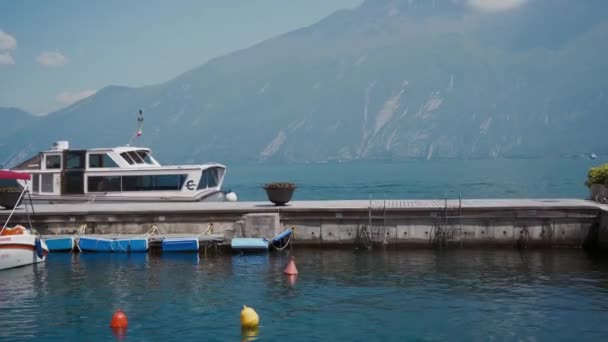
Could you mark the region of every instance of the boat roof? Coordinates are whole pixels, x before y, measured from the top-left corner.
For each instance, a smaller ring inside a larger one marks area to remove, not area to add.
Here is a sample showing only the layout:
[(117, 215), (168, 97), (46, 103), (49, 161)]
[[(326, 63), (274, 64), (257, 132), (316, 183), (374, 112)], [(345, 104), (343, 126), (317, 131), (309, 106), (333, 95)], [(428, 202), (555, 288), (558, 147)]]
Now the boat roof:
[[(116, 147), (89, 148), (85, 149), (65, 149), (69, 151), (103, 152), (115, 152), (119, 154), (126, 152), (139, 151), (143, 151), (152, 154), (151, 149), (146, 147), (130, 146), (120, 146)], [(167, 168), (171, 167), (188, 168), (197, 168), (204, 167), (202, 168), (217, 167), (226, 168), (226, 166), (220, 163), (214, 162), (208, 162), (200, 164), (184, 165), (161, 165), (157, 162), (158, 165), (146, 165), (138, 164), (131, 167), (152, 167), (152, 166), (161, 168), (165, 167)], [(64, 149), (49, 149), (41, 153), (63, 153)], [(35, 157), (19, 165), (24, 165), (31, 162)]]
[(22, 180), (30, 180), (31, 178), (30, 174), (22, 172), (18, 172), (7, 170), (0, 170), (0, 179)]
[[(83, 150), (91, 152), (115, 151), (118, 153), (120, 153), (132, 151), (143, 151), (150, 152), (152, 151), (148, 148), (144, 147), (128, 146), (120, 146), (116, 147), (105, 147), (99, 148), (77, 149), (67, 149), (69, 150), (78, 151), (78, 150), (82, 151)], [(64, 150), (58, 149), (49, 149), (44, 151), (44, 153), (54, 153), (61, 152)]]

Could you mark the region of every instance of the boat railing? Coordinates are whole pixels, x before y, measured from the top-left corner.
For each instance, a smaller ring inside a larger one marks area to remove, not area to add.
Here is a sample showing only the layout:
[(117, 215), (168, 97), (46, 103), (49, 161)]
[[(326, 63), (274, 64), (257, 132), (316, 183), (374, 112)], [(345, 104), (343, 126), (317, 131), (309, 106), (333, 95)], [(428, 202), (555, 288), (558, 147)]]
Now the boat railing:
[(10, 221), (20, 203), (23, 201), (26, 213), (30, 231), (34, 231), (31, 220), (30, 213), (27, 203), (24, 201), (24, 196), (27, 194), (32, 212), (32, 215), (35, 215), (35, 213), (29, 190), (28, 189), (28, 180), (25, 180), (25, 185), (15, 205), (12, 209), (6, 221), (0, 230), (0, 236), (6, 227), (7, 228)]

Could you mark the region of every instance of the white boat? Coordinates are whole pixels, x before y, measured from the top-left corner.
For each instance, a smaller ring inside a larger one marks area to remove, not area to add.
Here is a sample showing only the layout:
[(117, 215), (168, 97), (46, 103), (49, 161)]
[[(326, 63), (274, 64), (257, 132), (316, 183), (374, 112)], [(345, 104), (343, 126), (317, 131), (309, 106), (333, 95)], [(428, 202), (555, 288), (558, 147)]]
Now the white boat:
[(223, 164), (213, 163), (190, 165), (162, 166), (152, 155), (152, 151), (148, 148), (128, 146), (108, 148), (78, 149), (70, 149), (68, 141), (60, 141), (55, 143), (51, 149), (42, 152), (17, 166), (14, 170), (27, 171), (32, 177), (32, 182), (28, 185), (33, 201), (52, 203), (105, 201), (114, 202), (124, 201), (128, 202), (191, 201), (237, 201), (236, 194), (222, 191), (222, 185), (227, 170)]
[[(8, 225), (18, 205), (22, 200), (27, 191), (27, 187), (25, 187), (20, 195), (7, 219), (6, 223), (0, 228), (0, 270), (33, 264), (45, 261), (47, 255), (49, 251), (46, 245), (35, 232), (32, 227), (28, 228), (19, 225), (11, 228)], [(6, 179), (21, 180), (27, 182), (30, 177), (28, 174), (15, 172), (4, 170), (0, 170), (0, 179)], [(31, 222), (29, 218), (29, 212), (26, 205), (26, 212), (28, 216), (28, 221)]]

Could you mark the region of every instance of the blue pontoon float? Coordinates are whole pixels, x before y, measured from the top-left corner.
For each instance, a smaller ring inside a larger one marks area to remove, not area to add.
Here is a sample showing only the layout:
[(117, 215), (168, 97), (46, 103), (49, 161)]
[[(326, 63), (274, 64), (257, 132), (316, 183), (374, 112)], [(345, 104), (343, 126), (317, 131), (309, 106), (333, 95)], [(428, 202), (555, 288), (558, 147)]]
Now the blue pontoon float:
[(120, 253), (143, 252), (148, 252), (148, 238), (126, 238), (112, 239), (97, 237), (83, 237), (79, 237), (78, 246), (81, 252), (111, 252)]
[(265, 238), (236, 238), (232, 239), (231, 243), (231, 247), (234, 252), (238, 252), (242, 253), (249, 252), (253, 253), (258, 252), (267, 252), (271, 246), (277, 250), (281, 250), (288, 246), (290, 242), (294, 232), (292, 228), (290, 228), (274, 237), (273, 239), (269, 240)]
[(50, 252), (68, 252), (73, 250), (75, 246), (75, 239), (72, 235), (68, 237), (50, 238), (44, 240)]
[(163, 238), (161, 243), (161, 247), (163, 252), (198, 252), (199, 248), (199, 241), (198, 237), (185, 237), (183, 238)]

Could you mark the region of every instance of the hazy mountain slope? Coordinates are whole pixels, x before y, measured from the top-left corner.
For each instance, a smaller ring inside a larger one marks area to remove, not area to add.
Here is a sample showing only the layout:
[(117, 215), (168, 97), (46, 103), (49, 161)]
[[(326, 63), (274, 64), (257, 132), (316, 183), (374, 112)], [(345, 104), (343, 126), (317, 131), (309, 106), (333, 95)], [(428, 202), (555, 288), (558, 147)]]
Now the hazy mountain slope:
[(530, 0), (523, 6), (506, 12), (487, 13), (474, 10), (463, 0), (369, 0), (357, 9), (338, 12), (313, 25), (214, 60), (158, 86), (135, 89), (111, 87), (71, 107), (48, 116), (36, 129), (35, 143), (44, 146), (61, 137), (81, 146), (125, 144), (134, 128), (136, 110), (142, 107), (147, 117), (142, 143), (149, 145), (165, 160), (194, 161), (276, 160), (287, 161), (372, 158), (494, 157), (608, 153), (608, 142), (602, 138), (608, 123), (607, 71), (608, 1)]
[[(30, 135), (28, 129), (36, 122), (38, 118), (22, 110), (15, 108), (10, 108), (0, 107), (0, 125), (1, 129), (0, 140), (0, 167), (19, 152), (19, 148), (14, 147), (19, 145), (26, 146)], [(20, 140), (20, 143), (16, 145), (12, 144), (9, 138), (13, 139)]]

